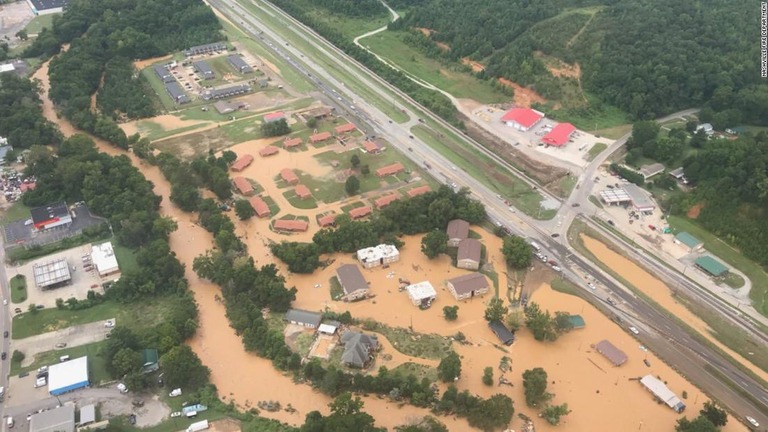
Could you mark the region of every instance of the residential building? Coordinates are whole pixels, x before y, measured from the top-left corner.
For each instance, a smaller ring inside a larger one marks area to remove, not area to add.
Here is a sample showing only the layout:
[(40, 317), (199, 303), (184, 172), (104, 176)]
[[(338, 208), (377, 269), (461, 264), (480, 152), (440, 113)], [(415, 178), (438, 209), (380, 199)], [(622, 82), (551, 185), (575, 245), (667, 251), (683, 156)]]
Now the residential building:
[(393, 202), (399, 200), (399, 196), (395, 193), (390, 193), (379, 198), (374, 201), (376, 208), (380, 210), (388, 206)]
[(539, 123), (544, 118), (544, 114), (538, 111), (528, 108), (513, 108), (502, 116), (501, 121), (507, 125), (521, 131), (525, 132), (531, 129)]
[(237, 176), (239, 177), (234, 177), (233, 182), (236, 190), (241, 194), (245, 196), (249, 196), (253, 194), (255, 190), (250, 182), (245, 177)]
[(326, 131), (327, 132), (321, 132), (310, 136), (310, 143), (315, 144), (326, 141), (332, 138), (333, 136), (331, 133)]
[(297, 196), (301, 199), (308, 199), (312, 197), (312, 194), (308, 187), (302, 184), (300, 184), (295, 186), (294, 191)]
[(468, 222), (460, 219), (454, 219), (448, 223), (446, 231), (449, 239), (448, 242), (448, 246), (453, 247), (458, 247), (459, 243), (463, 240), (468, 238), (470, 226)]
[(273, 227), (276, 231), (299, 232), (307, 232), (309, 224), (306, 220), (292, 220), (280, 219), (273, 222)]
[(409, 198), (413, 198), (417, 196), (425, 194), (431, 192), (431, 188), (430, 187), (425, 185), (426, 186), (421, 186), (416, 188), (410, 189), (407, 193), (409, 197)]
[(364, 206), (362, 207), (358, 207), (353, 209), (349, 211), (349, 216), (354, 220), (360, 219), (369, 216), (372, 212), (372, 210), (370, 206)]
[(366, 152), (370, 154), (377, 154), (381, 153), (382, 149), (376, 142), (366, 140), (363, 144), (363, 147)]
[(202, 94), (203, 100), (213, 100), (235, 96), (247, 93), (251, 91), (251, 87), (246, 84), (238, 84), (235, 85), (224, 87), (208, 90)]
[(628, 359), (627, 355), (622, 351), (615, 346), (608, 340), (603, 340), (594, 345), (595, 350), (601, 354), (611, 362), (615, 366), (620, 366), (624, 364)]
[(683, 167), (679, 167), (669, 172), (669, 175), (678, 180), (680, 180), (685, 177), (684, 176), (684, 169)]
[(300, 181), (299, 180), (298, 176), (294, 173), (294, 171), (288, 168), (285, 168), (281, 170), (280, 176), (282, 180), (290, 185), (296, 184)]
[(355, 125), (351, 123), (346, 123), (348, 124), (341, 125), (334, 128), (335, 133), (338, 134), (342, 134), (352, 132), (358, 129), (356, 127)]
[(696, 128), (696, 132), (703, 130), (706, 135), (710, 136), (714, 134), (714, 130), (713, 126), (709, 123), (705, 123), (698, 125)]
[(482, 252), (482, 244), (479, 240), (469, 238), (462, 240), (459, 244), (457, 254), (457, 267), (462, 269), (475, 270), (479, 269)]
[(488, 293), (490, 286), (486, 277), (481, 273), (473, 273), (450, 279), (445, 282), (448, 289), (457, 300), (464, 300), (478, 296), (482, 296)]
[(261, 218), (268, 217), (272, 214), (267, 203), (259, 196), (256, 196), (249, 199), (249, 202), (256, 213), (257, 216)]
[(354, 301), (367, 297), (369, 290), (369, 286), (358, 266), (354, 264), (345, 264), (336, 269), (336, 276), (344, 293), (341, 300), (346, 301)]
[(314, 329), (319, 327), (322, 319), (322, 314), (298, 309), (290, 309), (285, 315), (284, 319), (292, 324)]
[(399, 252), (394, 245), (380, 244), (379, 245), (372, 247), (361, 249), (357, 251), (357, 258), (364, 268), (371, 268), (396, 262), (399, 260), (400, 256)]
[(514, 333), (509, 330), (504, 324), (499, 321), (494, 320), (488, 323), (489, 327), (492, 331), (503, 344), (508, 346), (515, 342), (515, 338)]
[(684, 403), (659, 379), (649, 374), (640, 379), (640, 383), (650, 392), (654, 395), (655, 398), (674, 410), (675, 412), (680, 413), (684, 411), (686, 407)]
[(302, 145), (303, 144), (303, 140), (298, 137), (294, 137), (296, 138), (292, 138), (286, 139), (283, 143), (283, 147), (286, 149), (297, 147)]
[(283, 111), (279, 111), (277, 112), (269, 113), (265, 115), (264, 115), (263, 119), (265, 123), (271, 123), (276, 122), (280, 120), (287, 120), (286, 115)]
[(153, 69), (155, 73), (160, 79), (163, 83), (167, 83), (174, 82), (175, 78), (169, 70), (166, 65), (155, 64), (157, 65), (153, 65)]
[(341, 336), (341, 341), (344, 345), (344, 350), (341, 359), (342, 363), (350, 367), (363, 368), (370, 364), (374, 358), (375, 354), (379, 347), (378, 341), (375, 335), (368, 335), (361, 333), (352, 331), (348, 331)]
[(184, 53), (187, 57), (206, 54), (217, 53), (228, 50), (226, 44), (221, 42), (217, 42), (198, 46), (195, 46), (185, 50)]
[(241, 56), (234, 54), (227, 56), (228, 63), (238, 72), (242, 74), (251, 73), (255, 70), (251, 66), (246, 63), (244, 59)]
[(199, 73), (202, 78), (206, 80), (210, 80), (215, 78), (215, 72), (207, 62), (203, 60), (193, 61), (193, 66), (195, 70)]
[(641, 175), (643, 175), (645, 181), (661, 173), (665, 170), (665, 166), (660, 163), (655, 163), (653, 164), (645, 165), (641, 166), (640, 171)]
[(274, 155), (278, 153), (280, 148), (270, 145), (263, 147), (259, 152), (260, 157), (266, 157)]
[(425, 309), (429, 308), (436, 297), (436, 291), (429, 281), (424, 281), (418, 283), (409, 285), (405, 288), (413, 305)]
[(405, 167), (399, 162), (380, 168), (376, 170), (376, 175), (379, 177), (384, 177), (397, 174), (401, 172), (405, 171)]
[(318, 218), (318, 225), (321, 227), (329, 227), (335, 225), (336, 214), (328, 214)]
[(183, 104), (191, 102), (191, 101), (184, 91), (180, 84), (175, 81), (171, 81), (164, 84), (166, 91), (173, 101), (177, 104)]
[(243, 171), (246, 168), (253, 162), (254, 158), (251, 154), (245, 154), (236, 160), (230, 167), (231, 170), (237, 172)]

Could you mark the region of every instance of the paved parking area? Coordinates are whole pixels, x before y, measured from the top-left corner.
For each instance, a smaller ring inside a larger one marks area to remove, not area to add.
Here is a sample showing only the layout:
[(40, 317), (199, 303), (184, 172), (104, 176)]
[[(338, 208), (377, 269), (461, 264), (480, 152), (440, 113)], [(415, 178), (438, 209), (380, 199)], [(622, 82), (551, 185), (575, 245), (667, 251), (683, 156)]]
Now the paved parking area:
[[(102, 279), (94, 269), (86, 272), (83, 268), (82, 256), (91, 252), (91, 244), (86, 244), (34, 260), (19, 266), (7, 266), (7, 273), (10, 278), (18, 274), (26, 276), (27, 285), (27, 300), (19, 304), (14, 304), (14, 308), (19, 307), (25, 312), (30, 304), (42, 305), (48, 308), (55, 307), (57, 298), (67, 299), (73, 297), (80, 299), (86, 299), (89, 289), (99, 293), (105, 292), (102, 285), (105, 281), (114, 279), (115, 275)], [(70, 268), (70, 273), (72, 277), (70, 284), (57, 288), (43, 290), (35, 286), (33, 268), (35, 264), (42, 264), (62, 258), (66, 260)]]
[(18, 31), (24, 28), (34, 17), (32, 11), (27, 2), (21, 1), (0, 5), (0, 38), (8, 42), (11, 49), (18, 44), (19, 39), (14, 36)]
[[(111, 332), (114, 325), (110, 326), (106, 325), (107, 321), (116, 322), (114, 318), (108, 320), (74, 326), (18, 340), (13, 340), (12, 345), (13, 350), (19, 350), (25, 354), (25, 358), (22, 363), (22, 367), (26, 367), (33, 364), (35, 355), (44, 352), (66, 348), (70, 348), (101, 341), (106, 339), (106, 335)], [(67, 344), (64, 346), (57, 348), (57, 344)]]
[(29, 219), (12, 222), (4, 226), (5, 243), (9, 247), (17, 245), (43, 245), (55, 242), (71, 236), (78, 235), (85, 228), (107, 222), (106, 219), (92, 215), (85, 205), (73, 207), (75, 215), (71, 225), (67, 227), (63, 226), (54, 228), (40, 232), (34, 231)]

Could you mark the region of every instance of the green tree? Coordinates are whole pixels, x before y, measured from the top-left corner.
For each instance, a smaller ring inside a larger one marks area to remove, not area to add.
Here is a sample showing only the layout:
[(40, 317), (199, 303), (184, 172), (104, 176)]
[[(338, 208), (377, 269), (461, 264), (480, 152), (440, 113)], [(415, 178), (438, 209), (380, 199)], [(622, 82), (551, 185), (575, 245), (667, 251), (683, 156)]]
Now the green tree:
[(570, 318), (570, 313), (559, 311), (555, 313), (554, 323), (556, 331), (560, 333), (567, 332), (573, 329), (573, 324)]
[(429, 259), (433, 259), (446, 251), (447, 249), (448, 236), (446, 232), (442, 230), (432, 230), (422, 237), (421, 244), (421, 250)]
[(523, 380), (524, 392), (527, 405), (531, 407), (535, 407), (551, 398), (551, 394), (547, 393), (547, 374), (543, 368), (538, 367), (530, 370), (526, 370), (523, 374)]
[(360, 171), (363, 176), (368, 176), (370, 173), (370, 166), (367, 164), (360, 166)]
[(435, 418), (431, 416), (426, 416), (415, 422), (408, 425), (395, 426), (395, 432), (449, 432), (449, 429), (445, 425)]
[(632, 148), (638, 147), (643, 148), (649, 143), (655, 142), (660, 132), (660, 125), (656, 122), (652, 120), (644, 121), (634, 122), (631, 137)]
[(247, 220), (254, 216), (256, 213), (253, 207), (248, 200), (240, 199), (235, 202), (235, 212), (240, 220)]
[(266, 137), (271, 137), (285, 135), (291, 133), (291, 129), (286, 120), (285, 119), (281, 119), (276, 121), (270, 122), (266, 122), (262, 123), (261, 128), (262, 135)]
[(347, 178), (345, 185), (345, 191), (347, 195), (352, 196), (358, 193), (360, 188), (360, 181), (356, 176), (352, 175)]
[(566, 415), (572, 412), (568, 409), (568, 405), (564, 403), (565, 404), (559, 405), (549, 405), (542, 410), (541, 415), (546, 421), (552, 425), (557, 425), (560, 423), (561, 417)]
[(25, 359), (25, 355), (22, 351), (16, 350), (14, 350), (11, 358), (12, 362), (21, 364), (20, 363)]
[(492, 386), (493, 384), (493, 368), (491, 367), (486, 367), (483, 374), (482, 381), (486, 386)]
[(501, 394), (495, 394), (488, 399), (479, 401), (474, 408), (471, 408), (468, 416), (468, 420), (471, 426), (486, 431), (492, 431), (501, 429), (508, 425), (511, 420), (514, 413), (514, 408), (512, 400), (508, 396)]
[(23, 41), (26, 41), (28, 38), (28, 34), (26, 30), (25, 29), (21, 29), (14, 35), (18, 38)]
[(460, 376), (461, 370), (461, 361), (457, 353), (452, 351), (452, 352), (442, 359), (438, 366), (438, 377), (444, 382), (453, 382)]
[(357, 154), (353, 154), (350, 159), (351, 166), (354, 168), (356, 168), (360, 165), (361, 161), (359, 156)]
[(443, 307), (443, 314), (445, 319), (449, 321), (455, 321), (458, 317), (458, 312), (459, 306), (455, 305), (453, 306), (447, 306)]
[(183, 344), (175, 347), (170, 350), (160, 358), (160, 364), (164, 372), (164, 380), (167, 386), (171, 388), (182, 387), (186, 389), (193, 390), (199, 388), (208, 383), (210, 371), (200, 360), (188, 345)]
[(678, 420), (674, 430), (677, 432), (718, 432), (719, 428), (712, 423), (707, 417), (701, 415), (689, 421), (688, 418), (684, 417)]
[(114, 372), (116, 377), (122, 377), (132, 372), (138, 371), (142, 364), (142, 357), (140, 353), (130, 348), (121, 348), (112, 358), (112, 369)]
[(718, 407), (716, 403), (712, 401), (707, 401), (704, 405), (702, 410), (700, 410), (700, 415), (707, 418), (711, 423), (718, 427), (725, 426), (728, 420), (727, 414), (725, 410)]
[(525, 310), (525, 324), (528, 329), (532, 331), (535, 339), (539, 341), (555, 341), (558, 336), (554, 322), (548, 311), (542, 311), (536, 302), (530, 302)]
[(33, 315), (34, 315), (38, 314), (39, 310), (37, 307), (37, 305), (33, 303), (30, 303), (28, 307), (28, 312)]
[(317, 127), (318, 122), (316, 118), (312, 117), (307, 120), (306, 125), (308, 128), (313, 129), (316, 127)]
[(519, 309), (514, 309), (510, 311), (506, 318), (506, 325), (512, 332), (516, 332), (523, 326), (525, 318), (524, 313)]
[(503, 322), (508, 310), (504, 303), (502, 299), (498, 297), (493, 297), (489, 302), (484, 315), (485, 319), (490, 322), (495, 321)]
[(523, 238), (516, 236), (509, 236), (504, 238), (502, 252), (509, 266), (516, 269), (524, 269), (530, 266), (532, 257), (532, 250), (530, 245)]

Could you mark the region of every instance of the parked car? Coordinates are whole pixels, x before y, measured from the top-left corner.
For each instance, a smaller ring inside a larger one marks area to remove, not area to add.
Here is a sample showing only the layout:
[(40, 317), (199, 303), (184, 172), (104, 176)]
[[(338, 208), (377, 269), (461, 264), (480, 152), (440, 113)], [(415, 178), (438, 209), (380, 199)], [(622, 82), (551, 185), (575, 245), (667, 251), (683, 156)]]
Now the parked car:
[(176, 411), (177, 412), (172, 412), (170, 415), (171, 418), (180, 417), (182, 414), (182, 412)]
[(5, 360), (7, 358), (7, 354), (6, 352), (2, 352), (1, 356), (0, 354), (0, 359)]
[(759, 427), (759, 423), (757, 420), (750, 416), (745, 416), (746, 420), (753, 426), (755, 427)]
[(640, 334), (639, 333), (639, 330), (635, 327), (630, 325), (629, 330), (636, 335)]
[(3, 334), (4, 338), (8, 338), (9, 337), (9, 333), (6, 329)]
[(558, 233), (553, 233), (552, 232), (551, 237), (556, 238), (560, 236), (560, 234)]
[(596, 290), (596, 286), (593, 283), (589, 282), (587, 284), (590, 289), (595, 290)]

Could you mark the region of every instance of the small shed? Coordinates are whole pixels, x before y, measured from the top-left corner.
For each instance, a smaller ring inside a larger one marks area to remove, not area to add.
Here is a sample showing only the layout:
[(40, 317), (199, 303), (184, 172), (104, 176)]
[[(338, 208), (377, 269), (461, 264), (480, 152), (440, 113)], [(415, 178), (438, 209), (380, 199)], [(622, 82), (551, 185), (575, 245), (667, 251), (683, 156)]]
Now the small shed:
[(579, 315), (571, 315), (570, 314), (569, 319), (572, 325), (573, 329), (581, 329), (585, 327), (585, 321), (583, 317)]
[(493, 332), (499, 339), (504, 345), (511, 345), (515, 340), (514, 333), (509, 330), (504, 324), (499, 321), (490, 321), (488, 325)]
[(285, 320), (293, 324), (301, 325), (301, 326), (315, 329), (319, 326), (322, 319), (322, 315), (320, 313), (297, 309), (290, 309), (285, 315)]
[(429, 281), (425, 281), (407, 286), (406, 290), (410, 299), (414, 306), (417, 306), (423, 309), (429, 308), (436, 297), (436, 291)]
[(331, 321), (326, 321), (321, 323), (318, 329), (319, 332), (323, 334), (332, 335), (336, 333), (341, 325), (341, 323), (337, 321)]
[(690, 252), (701, 249), (703, 246), (703, 242), (690, 234), (686, 232), (679, 232), (675, 237), (675, 242), (684, 246), (687, 247)]
[(704, 271), (712, 276), (717, 277), (723, 276), (724, 274), (728, 272), (728, 268), (724, 265), (709, 255), (704, 256), (700, 257), (695, 260), (695, 265)]

